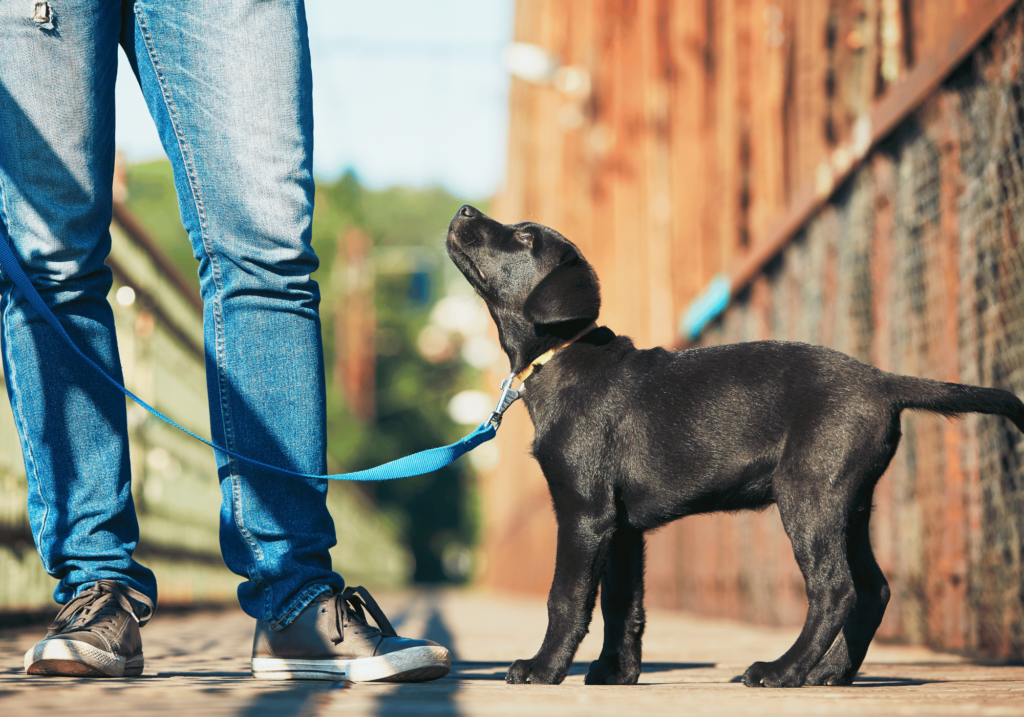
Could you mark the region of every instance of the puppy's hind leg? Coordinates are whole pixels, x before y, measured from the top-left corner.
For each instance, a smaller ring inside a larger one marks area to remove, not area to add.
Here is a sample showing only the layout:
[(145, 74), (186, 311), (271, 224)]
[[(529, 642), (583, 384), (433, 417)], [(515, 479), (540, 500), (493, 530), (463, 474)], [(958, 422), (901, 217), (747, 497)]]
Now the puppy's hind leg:
[(801, 687), (814, 666), (820, 661), (839, 633), (856, 601), (856, 591), (846, 557), (845, 538), (849, 499), (837, 485), (843, 479), (831, 480), (823, 476), (804, 473), (799, 480), (794, 480), (789, 468), (779, 467), (774, 481), (776, 498), (785, 529), (790, 538), (798, 564), (805, 579), (808, 602), (807, 614), (803, 628), (796, 642), (781, 658), (771, 663), (757, 662), (751, 665), (743, 676), (743, 683), (749, 687)]
[(601, 585), (601, 606), (604, 622), (604, 641), (601, 656), (590, 665), (585, 680), (586, 684), (623, 685), (636, 683), (641, 671), (641, 645), (645, 624), (645, 615), (643, 606), (644, 588), (644, 540), (642, 531), (620, 524), (613, 536)]
[(875, 486), (888, 467), (897, 449), (901, 436), (897, 417), (891, 425), (888, 436), (876, 454), (876, 459), (867, 463), (859, 492), (853, 502), (854, 509), (849, 514), (846, 541), (847, 560), (856, 590), (856, 601), (840, 634), (821, 661), (814, 667), (805, 680), (808, 685), (850, 685), (862, 663), (872, 639), (883, 618), (890, 595), (889, 586), (875, 558), (871, 547), (869, 525)]
[(808, 685), (850, 685), (862, 663), (872, 639), (883, 618), (890, 594), (889, 587), (871, 549), (867, 517), (851, 527), (848, 533), (848, 558), (857, 594), (857, 600), (839, 636), (824, 657), (814, 668), (805, 680)]

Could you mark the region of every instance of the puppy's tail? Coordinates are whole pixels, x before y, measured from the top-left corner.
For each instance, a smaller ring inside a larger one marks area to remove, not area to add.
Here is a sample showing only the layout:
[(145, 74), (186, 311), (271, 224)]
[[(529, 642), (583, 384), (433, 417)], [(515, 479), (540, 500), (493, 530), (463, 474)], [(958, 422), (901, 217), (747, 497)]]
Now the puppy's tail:
[(1000, 415), (1009, 419), (1024, 433), (1024, 403), (1018, 397), (1006, 390), (950, 383), (893, 374), (890, 378), (891, 394), (898, 409), (911, 409), (926, 410), (952, 417), (964, 413), (976, 413)]

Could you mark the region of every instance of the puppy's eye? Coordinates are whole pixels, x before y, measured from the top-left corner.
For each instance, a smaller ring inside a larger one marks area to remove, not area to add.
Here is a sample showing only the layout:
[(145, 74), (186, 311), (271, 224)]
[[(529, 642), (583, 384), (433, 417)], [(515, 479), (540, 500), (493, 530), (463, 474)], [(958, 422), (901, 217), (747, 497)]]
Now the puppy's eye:
[(519, 241), (528, 247), (532, 249), (533, 241), (533, 235), (528, 232), (517, 232), (515, 236), (518, 241)]

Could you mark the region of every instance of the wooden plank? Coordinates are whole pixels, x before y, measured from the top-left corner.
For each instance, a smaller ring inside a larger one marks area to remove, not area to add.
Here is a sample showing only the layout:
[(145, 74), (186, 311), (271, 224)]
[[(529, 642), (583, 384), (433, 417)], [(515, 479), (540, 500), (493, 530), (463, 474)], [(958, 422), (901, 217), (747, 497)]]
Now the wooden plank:
[(708, 43), (705, 3), (671, 3), (669, 59), (672, 74), (669, 85), (670, 121), (670, 144), (672, 264), (674, 308), (673, 317), (677, 316), (713, 275), (704, 268), (709, 264), (706, 254), (715, 237), (708, 231), (708, 196), (711, 191), (709, 176), (715, 171), (707, 156), (708, 137), (711, 130), (707, 117), (709, 110), (710, 79), (707, 72), (706, 54)]
[(614, 248), (614, 264), (604, 268), (604, 279), (616, 300), (607, 304), (602, 314), (612, 325), (627, 326), (642, 346), (648, 342), (650, 334), (650, 304), (647, 293), (649, 288), (644, 270), (649, 266), (650, 240), (646, 232), (646, 168), (645, 137), (647, 130), (645, 114), (645, 86), (649, 81), (644, 62), (642, 19), (637, 1), (609, 0), (606, 9), (608, 21), (614, 25), (613, 41), (607, 53), (615, 87), (614, 100), (609, 108), (609, 123), (613, 143), (606, 159), (610, 177), (613, 222), (608, 227), (611, 233), (606, 239)]
[(785, 123), (786, 61), (793, 39), (787, 31), (786, 17), (791, 14), (790, 4), (769, 0), (753, 0), (751, 6), (749, 71), (751, 75), (750, 85), (749, 160), (749, 197), (748, 226), (752, 238), (763, 235), (768, 228), (769, 222), (785, 208), (786, 201), (785, 156)]
[(714, 60), (716, 90), (714, 99), (716, 106), (715, 142), (717, 169), (716, 200), (710, 202), (712, 211), (718, 214), (714, 248), (708, 257), (713, 263), (707, 267), (708, 274), (717, 275), (738, 255), (738, 205), (740, 174), (739, 168), (740, 138), (740, 81), (738, 63), (739, 59), (737, 31), (741, 24), (745, 26), (746, 17), (739, 17), (746, 4), (739, 0), (722, 0), (714, 4), (715, 55)]
[(647, 295), (649, 322), (646, 343), (654, 345), (671, 345), (676, 332), (674, 318), (678, 315), (673, 300), (672, 257), (673, 219), (671, 208), (672, 173), (671, 168), (671, 116), (670, 83), (673, 70), (671, 49), (672, 3), (667, 0), (648, 0), (642, 4), (639, 32), (644, 78), (644, 125), (645, 184), (641, 198), (648, 248), (646, 266), (641, 267), (649, 287)]
[[(959, 355), (959, 302), (963, 292), (960, 277), (960, 227), (959, 204), (963, 189), (959, 132), (959, 96), (954, 93), (946, 93), (938, 98), (937, 139), (940, 145), (940, 191), (941, 223), (939, 229), (941, 271), (943, 295), (938, 310), (943, 319), (940, 340), (942, 381), (960, 382)], [(943, 555), (947, 584), (944, 602), (940, 608), (945, 616), (945, 626), (942, 645), (954, 649), (967, 647), (967, 517), (965, 512), (967, 497), (967, 477), (962, 461), (964, 426), (947, 421), (943, 426), (945, 477)]]
[(720, 79), (723, 71), (720, 62), (722, 54), (718, 28), (721, 22), (719, 3), (707, 2), (701, 4), (700, 18), (704, 26), (700, 48), (705, 76), (702, 102), (703, 114), (699, 132), (700, 154), (699, 173), (690, 181), (703, 183), (708, 189), (701, 206), (700, 219), (700, 270), (705, 282), (722, 270), (719, 250), (720, 224), (722, 213), (720, 179), (722, 169), (718, 161), (719, 103), (718, 97), (723, 91)]
[[(796, 186), (801, 186), (812, 180), (819, 164), (829, 153), (831, 149), (825, 138), (825, 124), (828, 114), (828, 102), (824, 91), (828, 65), (826, 39), (829, 11), (829, 2), (804, 2), (794, 4), (795, 14), (794, 36), (795, 50), (793, 74), (794, 112), (791, 119), (789, 144), (792, 154), (791, 166), (793, 170), (792, 180)], [(758, 242), (756, 237), (751, 246), (757, 247)]]

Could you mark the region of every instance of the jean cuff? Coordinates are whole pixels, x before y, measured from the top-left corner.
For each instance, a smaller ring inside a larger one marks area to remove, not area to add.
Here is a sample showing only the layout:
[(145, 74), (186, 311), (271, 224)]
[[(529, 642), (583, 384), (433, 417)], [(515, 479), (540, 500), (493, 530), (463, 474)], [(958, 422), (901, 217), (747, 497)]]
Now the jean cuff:
[(307, 588), (300, 596), (296, 598), (286, 610), (282, 617), (268, 624), (272, 630), (277, 631), (283, 630), (295, 620), (303, 610), (307, 607), (319, 596), (325, 592), (334, 592), (334, 587), (324, 584), (319, 584)]

